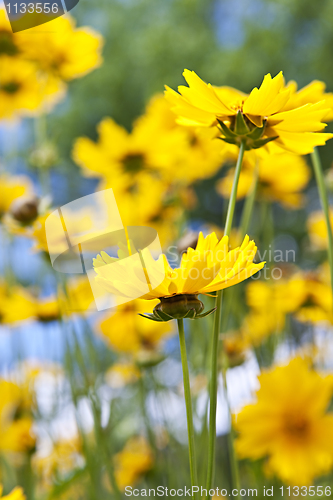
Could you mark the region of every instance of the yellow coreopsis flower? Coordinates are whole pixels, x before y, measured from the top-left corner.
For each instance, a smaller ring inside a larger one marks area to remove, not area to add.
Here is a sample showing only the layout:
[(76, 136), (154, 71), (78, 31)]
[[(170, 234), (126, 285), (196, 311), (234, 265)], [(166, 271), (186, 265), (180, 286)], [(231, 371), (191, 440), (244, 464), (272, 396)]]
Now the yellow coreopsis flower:
[(268, 469), (281, 478), (284, 482), (301, 486), (313, 484), (314, 478), (328, 472), (333, 467), (333, 413), (326, 413), (333, 394), (333, 376), (323, 376), (311, 369), (306, 361), (300, 358), (295, 358), (286, 366), (279, 366), (264, 372), (259, 376), (260, 388), (257, 392), (257, 401), (241, 410), (236, 419), (236, 428), (239, 433), (236, 443), (236, 449), (240, 458), (258, 459), (268, 457)]
[(81, 465), (83, 460), (82, 453), (82, 445), (81, 441), (77, 436), (72, 438), (59, 440), (54, 442), (51, 452), (47, 454), (38, 453), (33, 456), (33, 465), (34, 469), (41, 480), (44, 487), (49, 488), (54, 484), (54, 481), (60, 477), (65, 477), (77, 467)]
[[(158, 325), (146, 321), (138, 314), (146, 312), (146, 302), (142, 300), (135, 300), (125, 304), (118, 305), (116, 311), (112, 314), (107, 316), (100, 324), (100, 328), (104, 338), (108, 341), (112, 349), (120, 353), (129, 354), (134, 356), (142, 351), (153, 351), (157, 349), (162, 341), (170, 335), (171, 329), (168, 324)], [(154, 305), (158, 301), (153, 301)]]
[(132, 362), (119, 362), (111, 366), (107, 371), (105, 375), (106, 380), (109, 386), (115, 389), (122, 388), (128, 384), (136, 382), (140, 376), (140, 371), (136, 365)]
[(153, 96), (148, 104), (145, 113), (134, 122), (131, 134), (110, 118), (106, 118), (97, 126), (99, 137), (97, 144), (87, 138), (78, 138), (74, 146), (73, 158), (83, 169), (84, 174), (88, 176), (96, 176), (112, 180), (113, 184), (117, 186), (118, 176), (122, 176), (121, 181), (133, 186), (134, 181), (145, 171), (162, 179), (167, 183), (178, 183), (187, 184), (215, 174), (221, 166), (228, 147), (222, 148), (219, 140), (213, 140), (217, 134), (214, 130), (199, 130), (178, 125), (175, 118), (163, 96)]
[(291, 91), (290, 98), (285, 107), (285, 110), (293, 109), (305, 105), (309, 103), (314, 103), (319, 102), (325, 100), (326, 103), (330, 111), (325, 117), (326, 120), (329, 121), (333, 120), (333, 93), (326, 93), (326, 84), (323, 82), (315, 80), (309, 84), (299, 90), (296, 82), (292, 81), (288, 82), (286, 88)]
[[(157, 299), (161, 301), (154, 309), (154, 314), (147, 317), (160, 321), (167, 321), (173, 318), (196, 317), (203, 311), (204, 306), (197, 298), (198, 294), (208, 294), (231, 286), (243, 281), (262, 269), (265, 263), (254, 264), (253, 260), (257, 250), (255, 243), (246, 236), (241, 246), (229, 251), (229, 240), (226, 235), (219, 241), (215, 233), (209, 235), (205, 238), (201, 232), (195, 249), (189, 248), (182, 256), (180, 267), (175, 269), (171, 268), (164, 254), (156, 262), (149, 254), (145, 254), (145, 262), (154, 273), (156, 281), (160, 283), (155, 289), (150, 285), (151, 291), (140, 297), (147, 300)], [(97, 274), (96, 279), (101, 286), (110, 292), (120, 296), (129, 297), (134, 297), (138, 290), (143, 290), (142, 275), (139, 269), (134, 268), (124, 259), (123, 271), (120, 278), (113, 275), (112, 259), (104, 252), (94, 260), (94, 268)], [(162, 271), (164, 265), (164, 279), (159, 279)]]
[(114, 456), (115, 468), (115, 478), (119, 489), (123, 491), (126, 486), (134, 485), (144, 474), (150, 470), (153, 464), (153, 454), (145, 438), (141, 437), (132, 437), (126, 444), (123, 450)]
[[(299, 208), (304, 200), (302, 192), (310, 180), (311, 172), (305, 160), (300, 156), (288, 153), (280, 154), (267, 155), (257, 158), (257, 163), (251, 159), (251, 161), (247, 161), (246, 154), (240, 176), (237, 194), (238, 199), (245, 197), (253, 186), (255, 175), (255, 169), (258, 168), (258, 184), (257, 191), (259, 198), (271, 201), (277, 201), (289, 208)], [(230, 195), (234, 173), (234, 169), (231, 169), (226, 176), (217, 183), (217, 191), (226, 197)]]
[(270, 74), (266, 75), (260, 87), (253, 89), (249, 95), (227, 87), (217, 87), (205, 83), (194, 71), (184, 70), (184, 76), (189, 86), (179, 86), (178, 93), (166, 86), (166, 97), (178, 118), (178, 122), (184, 125), (209, 127), (219, 125), (222, 133), (221, 139), (234, 144), (240, 144), (243, 140), (246, 149), (265, 147), (269, 142), (274, 141), (273, 150), (286, 150), (290, 152), (303, 155), (312, 152), (315, 146), (324, 145), (333, 135), (319, 132), (325, 127), (323, 121), (331, 111), (329, 104), (323, 101), (313, 103), (310, 99), (306, 104), (287, 109), (291, 94), (291, 89), (286, 88), (282, 72), (273, 78)]
[[(29, 414), (29, 408), (27, 408), (27, 397), (30, 397), (18, 385), (6, 380), (0, 380), (0, 450), (14, 452), (22, 452), (33, 448), (35, 444), (35, 438), (33, 434), (33, 421)], [(21, 414), (19, 416), (19, 409)]]
[[(307, 225), (309, 233), (310, 241), (314, 248), (319, 250), (323, 250), (327, 249), (328, 245), (328, 236), (326, 222), (324, 214), (322, 210), (311, 213), (307, 221)], [(333, 229), (333, 210), (331, 207), (329, 212), (331, 226)]]
[(26, 496), (25, 496), (22, 488), (21, 487), (17, 487), (12, 490), (8, 495), (2, 496), (3, 488), (2, 484), (1, 486), (0, 484), (0, 498), (3, 500), (26, 500)]
[(24, 195), (31, 194), (33, 190), (32, 185), (28, 177), (22, 176), (16, 176), (0, 175), (0, 217), (2, 217), (10, 208), (13, 202), (18, 198)]
[(12, 57), (4, 56), (0, 58), (0, 98), (1, 102), (0, 115), (0, 119), (10, 119), (22, 116), (30, 116), (34, 115), (42, 110), (48, 110), (63, 96), (63, 88), (59, 82), (54, 79), (46, 80), (39, 75), (34, 64), (20, 57)]
[(66, 14), (66, 17), (59, 17), (53, 20), (48, 23), (48, 30), (42, 29), (38, 26), (30, 29), (29, 33), (21, 32), (15, 35), (18, 46), (24, 57), (35, 62), (42, 71), (48, 74), (66, 81), (83, 76), (91, 71), (101, 65), (102, 61), (101, 53), (103, 42), (102, 36), (89, 27), (76, 28), (74, 19)]

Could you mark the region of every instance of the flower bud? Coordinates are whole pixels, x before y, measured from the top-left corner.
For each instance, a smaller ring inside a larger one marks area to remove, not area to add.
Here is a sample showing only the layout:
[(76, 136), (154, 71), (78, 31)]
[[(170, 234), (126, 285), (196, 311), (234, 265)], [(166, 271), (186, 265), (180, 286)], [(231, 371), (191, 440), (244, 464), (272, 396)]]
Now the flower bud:
[(39, 200), (34, 196), (21, 196), (14, 201), (11, 206), (9, 212), (13, 219), (19, 222), (24, 225), (29, 224), (35, 220), (38, 216), (38, 210)]
[(56, 148), (54, 144), (50, 142), (46, 142), (38, 147), (34, 149), (31, 153), (29, 158), (29, 162), (32, 166), (43, 169), (51, 167), (57, 163), (58, 159), (58, 153)]
[(160, 303), (156, 305), (154, 309), (154, 313), (163, 313), (172, 318), (177, 319), (181, 319), (187, 317), (191, 311), (194, 313), (194, 317), (200, 314), (204, 309), (204, 305), (197, 297), (197, 295), (191, 295), (193, 294), (186, 295), (181, 294), (165, 298), (160, 298)]

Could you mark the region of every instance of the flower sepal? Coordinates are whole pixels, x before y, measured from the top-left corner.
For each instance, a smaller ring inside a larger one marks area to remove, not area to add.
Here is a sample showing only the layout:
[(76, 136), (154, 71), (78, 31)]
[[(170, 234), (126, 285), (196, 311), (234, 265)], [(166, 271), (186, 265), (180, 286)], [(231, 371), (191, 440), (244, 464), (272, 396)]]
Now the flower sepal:
[(256, 126), (245, 117), (241, 111), (238, 111), (237, 115), (230, 125), (230, 129), (222, 120), (217, 120), (224, 136), (218, 137), (225, 142), (239, 146), (243, 140), (245, 143), (245, 150), (257, 149), (278, 138), (278, 136), (275, 136), (262, 139), (266, 126), (266, 120), (263, 120), (263, 123), (261, 127)]
[(173, 319), (197, 319), (205, 317), (214, 312), (216, 308), (203, 312), (204, 308), (204, 304), (197, 298), (197, 295), (191, 294), (181, 294), (166, 298), (160, 298), (160, 303), (156, 305), (152, 313), (141, 314), (139, 315), (153, 321), (162, 322), (167, 322)]

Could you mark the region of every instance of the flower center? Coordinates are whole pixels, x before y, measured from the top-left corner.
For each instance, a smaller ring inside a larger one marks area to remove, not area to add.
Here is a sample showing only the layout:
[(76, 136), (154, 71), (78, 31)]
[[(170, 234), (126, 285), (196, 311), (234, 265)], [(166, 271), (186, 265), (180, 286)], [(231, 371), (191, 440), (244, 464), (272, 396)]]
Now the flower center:
[(295, 438), (304, 438), (308, 434), (309, 428), (309, 422), (303, 415), (299, 415), (287, 415), (284, 427), (285, 431), (290, 437)]
[(0, 30), (0, 54), (4, 55), (3, 54), (11, 56), (16, 55), (19, 51), (14, 42), (13, 41), (13, 37), (11, 33), (9, 31), (5, 30)]
[(129, 154), (124, 158), (123, 163), (126, 172), (131, 173), (136, 173), (143, 169), (142, 168), (144, 163), (144, 159), (142, 154)]
[(8, 94), (13, 94), (17, 93), (20, 88), (20, 83), (16, 82), (12, 81), (14, 82), (9, 82), (3, 85), (0, 86), (1, 90)]

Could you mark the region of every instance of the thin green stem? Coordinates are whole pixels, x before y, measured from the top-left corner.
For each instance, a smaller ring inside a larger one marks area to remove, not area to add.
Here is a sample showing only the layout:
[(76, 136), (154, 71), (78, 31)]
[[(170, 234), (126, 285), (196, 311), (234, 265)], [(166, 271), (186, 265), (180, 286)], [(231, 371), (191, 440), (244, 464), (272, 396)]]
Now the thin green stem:
[(218, 346), (221, 320), (222, 298), (222, 291), (219, 291), (216, 300), (216, 309), (214, 322), (212, 348), (211, 369), (210, 392), (209, 422), (208, 462), (206, 488), (208, 492), (212, 487), (214, 473), (215, 457), (216, 433), (216, 420), (217, 400), (218, 378)]
[(249, 229), (251, 219), (255, 201), (259, 176), (259, 172), (258, 165), (256, 165), (253, 184), (252, 188), (250, 192), (246, 198), (243, 210), (241, 220), (240, 227), (241, 239), (245, 236)]
[(330, 268), (331, 282), (332, 292), (333, 294), (333, 237), (331, 224), (330, 219), (329, 203), (328, 198), (323, 171), (319, 154), (319, 153), (316, 147), (311, 155), (311, 157), (318, 188), (320, 199), (324, 213), (328, 236), (328, 257)]
[(230, 464), (231, 471), (232, 487), (233, 489), (237, 489), (238, 493), (236, 498), (239, 498), (240, 484), (240, 479), (238, 463), (237, 458), (235, 451), (234, 444), (234, 431), (232, 425), (231, 417), (232, 415), (229, 401), (227, 391), (227, 381), (226, 377), (227, 367), (225, 365), (222, 371), (222, 376), (224, 388), (225, 399), (227, 403), (230, 420), (230, 430), (228, 434), (228, 452)]
[[(181, 358), (182, 364), (183, 376), (184, 392), (186, 409), (187, 419), (187, 424), (189, 448), (190, 473), (191, 475), (191, 486), (198, 486), (198, 481), (196, 460), (194, 436), (194, 432), (193, 417), (189, 374), (186, 347), (184, 328), (184, 324), (182, 319), (177, 319), (178, 325)], [(194, 498), (197, 498), (197, 494), (195, 492)]]
[[(208, 462), (206, 488), (208, 492), (212, 488), (214, 476), (216, 437), (216, 420), (217, 400), (218, 378), (218, 371), (219, 339), (221, 323), (222, 295), (222, 291), (218, 291), (216, 301), (216, 309), (214, 321), (212, 348), (211, 368), (210, 391), (209, 429)], [(230, 236), (233, 220), (236, 202), (238, 185), (245, 149), (245, 143), (242, 141), (240, 146), (229, 203), (228, 207), (224, 234)], [(207, 498), (210, 498), (209, 493)]]
[(242, 165), (245, 149), (245, 143), (246, 142), (242, 141), (240, 147), (234, 175), (233, 183), (229, 201), (226, 220), (225, 225), (225, 229), (224, 234), (230, 236), (235, 208), (237, 195), (238, 184)]

